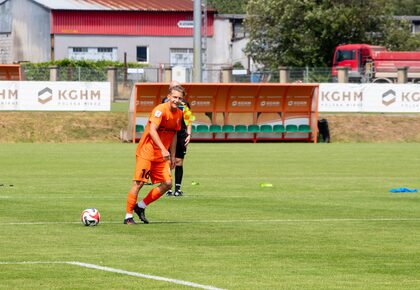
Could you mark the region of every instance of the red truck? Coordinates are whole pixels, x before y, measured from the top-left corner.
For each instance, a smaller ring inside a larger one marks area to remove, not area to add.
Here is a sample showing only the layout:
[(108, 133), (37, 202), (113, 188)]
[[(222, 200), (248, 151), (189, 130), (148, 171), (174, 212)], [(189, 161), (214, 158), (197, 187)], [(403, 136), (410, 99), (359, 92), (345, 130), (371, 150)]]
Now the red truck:
[(371, 82), (394, 83), (397, 79), (397, 67), (408, 67), (408, 82), (420, 82), (420, 51), (389, 51), (384, 47), (365, 44), (348, 44), (337, 46), (335, 50), (333, 62), (332, 75), (335, 80), (337, 77), (337, 67), (344, 66), (349, 68), (349, 82)]

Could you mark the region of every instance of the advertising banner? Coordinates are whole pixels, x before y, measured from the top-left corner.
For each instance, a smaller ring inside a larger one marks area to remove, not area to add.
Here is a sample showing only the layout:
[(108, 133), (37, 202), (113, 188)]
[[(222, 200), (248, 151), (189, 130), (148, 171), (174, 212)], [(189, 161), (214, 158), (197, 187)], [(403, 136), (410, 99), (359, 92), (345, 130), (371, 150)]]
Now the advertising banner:
[(24, 81), (0, 81), (0, 110), (35, 111), (110, 111), (111, 99), (111, 88), (109, 82), (46, 82)]
[(227, 111), (232, 112), (251, 112), (254, 110), (254, 106), (255, 98), (252, 96), (229, 96), (229, 99), (227, 105)]
[(420, 113), (420, 84), (348, 84), (326, 83), (320, 84), (319, 97), (319, 112), (361, 112), (406, 113)]
[(161, 103), (164, 98), (165, 97), (147, 96), (141, 96), (141, 98), (138, 98), (137, 103), (136, 101), (137, 106), (136, 110), (139, 112), (151, 112), (155, 106), (156, 106)]
[(279, 108), (282, 108), (282, 97), (280, 96), (259, 96), (257, 100), (256, 107), (256, 111), (259, 112), (275, 112), (279, 111)]
[(203, 112), (209, 112), (213, 111), (214, 101), (212, 96), (189, 96), (188, 101), (190, 105), (192, 111)]

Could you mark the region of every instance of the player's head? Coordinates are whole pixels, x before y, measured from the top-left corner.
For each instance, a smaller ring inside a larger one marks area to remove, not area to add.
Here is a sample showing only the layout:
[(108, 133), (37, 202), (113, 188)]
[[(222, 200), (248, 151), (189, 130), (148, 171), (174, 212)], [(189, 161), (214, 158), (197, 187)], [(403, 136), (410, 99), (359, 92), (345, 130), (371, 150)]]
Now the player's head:
[(185, 89), (180, 85), (176, 85), (174, 86), (170, 86), (169, 89), (168, 93), (169, 95), (173, 93), (173, 91), (176, 91), (181, 93), (181, 97), (184, 98), (186, 94)]
[(181, 86), (180, 82), (179, 82), (175, 80), (171, 81), (171, 83), (169, 84), (169, 88), (177, 86)]
[(170, 87), (169, 90), (168, 97), (168, 101), (170, 104), (171, 108), (176, 109), (178, 106), (182, 101), (182, 100), (185, 96), (185, 92), (184, 88), (180, 85), (175, 85), (177, 86)]

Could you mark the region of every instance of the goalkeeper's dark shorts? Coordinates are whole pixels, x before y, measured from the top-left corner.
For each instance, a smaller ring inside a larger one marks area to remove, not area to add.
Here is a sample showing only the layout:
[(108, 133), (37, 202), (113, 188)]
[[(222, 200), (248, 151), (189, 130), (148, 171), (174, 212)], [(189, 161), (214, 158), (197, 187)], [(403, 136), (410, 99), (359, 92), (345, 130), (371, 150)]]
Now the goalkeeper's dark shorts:
[(178, 134), (177, 139), (176, 150), (175, 157), (177, 158), (184, 159), (184, 158), (186, 154), (187, 148), (185, 145), (185, 140), (186, 136), (179, 136)]

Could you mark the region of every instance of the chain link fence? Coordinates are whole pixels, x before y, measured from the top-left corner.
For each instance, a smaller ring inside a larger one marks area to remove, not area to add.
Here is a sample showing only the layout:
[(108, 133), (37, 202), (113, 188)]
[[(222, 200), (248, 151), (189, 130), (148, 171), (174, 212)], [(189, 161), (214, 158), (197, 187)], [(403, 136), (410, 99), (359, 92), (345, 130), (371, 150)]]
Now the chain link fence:
[(309, 68), (311, 67), (299, 68), (294, 67), (290, 69), (290, 78), (291, 82), (315, 83), (320, 83), (333, 82), (332, 73), (332, 69), (327, 67), (328, 68)]
[[(164, 82), (164, 67), (127, 68), (116, 68), (116, 73), (118, 92), (117, 99), (129, 99), (134, 84), (138, 82)], [(108, 81), (108, 69), (96, 69), (84, 67), (56, 67), (56, 81)], [(289, 69), (289, 82), (315, 83), (332, 82), (331, 68), (310, 68), (308, 67), (302, 68), (293, 67)], [(232, 70), (232, 82), (239, 83), (274, 83), (279, 82), (279, 71), (257, 71), (253, 72), (242, 70)], [(50, 81), (51, 68), (45, 67), (22, 67), (23, 80), (32, 81)], [(214, 65), (203, 70), (202, 75), (203, 82), (210, 83), (220, 83), (222, 80), (222, 67), (219, 65)], [(192, 81), (192, 68), (186, 68), (186, 82)]]

